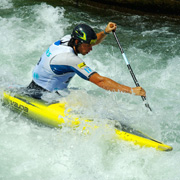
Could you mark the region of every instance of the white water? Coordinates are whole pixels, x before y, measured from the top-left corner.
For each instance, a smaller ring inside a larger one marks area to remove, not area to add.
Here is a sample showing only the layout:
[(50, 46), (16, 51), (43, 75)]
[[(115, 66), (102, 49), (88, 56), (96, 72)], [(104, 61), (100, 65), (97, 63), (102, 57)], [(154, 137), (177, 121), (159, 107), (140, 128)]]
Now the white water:
[[(126, 123), (165, 143), (174, 147), (173, 152), (161, 152), (148, 148), (140, 148), (126, 142), (110, 142), (110, 134), (102, 128), (88, 136), (81, 135), (80, 130), (72, 131), (67, 128), (59, 130), (36, 125), (27, 119), (11, 111), (0, 104), (0, 180), (26, 180), (30, 179), (39, 180), (53, 180), (62, 179), (79, 180), (84, 179), (121, 180), (159, 180), (163, 179), (172, 180), (180, 180), (180, 174), (179, 170), (180, 164), (180, 95), (179, 91), (180, 87), (179, 77), (180, 61), (179, 45), (180, 41), (179, 26), (179, 21), (165, 18), (132, 15), (108, 12), (104, 15), (96, 10), (83, 11), (72, 7), (54, 7), (50, 5), (23, 1), (0, 0), (0, 52), (1, 56), (0, 65), (0, 86), (1, 98), (4, 89), (10, 85), (26, 86), (30, 83), (32, 70), (42, 53), (53, 42), (66, 34), (71, 32), (73, 27), (78, 23), (84, 22), (92, 26), (97, 32), (104, 29), (108, 21), (115, 21), (118, 25), (117, 34), (137, 78), (142, 87), (146, 90), (149, 103), (153, 110), (152, 114), (145, 106), (140, 97), (133, 96), (128, 94), (112, 93), (99, 88), (87, 81), (82, 80), (77, 75), (70, 83), (71, 93), (66, 99), (70, 106), (80, 113), (93, 118), (105, 119), (109, 117)], [(83, 58), (88, 65), (100, 74), (111, 78), (125, 85), (134, 86), (133, 82), (113, 36), (109, 35), (103, 43), (95, 47), (91, 53)], [(102, 126), (105, 122), (100, 122)]]

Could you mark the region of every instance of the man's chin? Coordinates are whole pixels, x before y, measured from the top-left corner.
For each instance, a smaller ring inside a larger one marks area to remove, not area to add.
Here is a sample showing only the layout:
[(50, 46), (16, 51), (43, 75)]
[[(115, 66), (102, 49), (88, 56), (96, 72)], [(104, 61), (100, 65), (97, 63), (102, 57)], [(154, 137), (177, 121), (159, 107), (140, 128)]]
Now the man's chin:
[(84, 53), (80, 53), (83, 55), (86, 55), (90, 52), (82, 52)]

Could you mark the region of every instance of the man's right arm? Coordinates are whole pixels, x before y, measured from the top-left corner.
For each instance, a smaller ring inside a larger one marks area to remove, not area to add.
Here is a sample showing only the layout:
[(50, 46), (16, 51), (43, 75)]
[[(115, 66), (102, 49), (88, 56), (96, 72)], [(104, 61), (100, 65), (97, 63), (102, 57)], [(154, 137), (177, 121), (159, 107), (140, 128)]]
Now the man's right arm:
[(133, 94), (134, 93), (136, 95), (142, 96), (146, 96), (146, 94), (145, 90), (141, 87), (136, 87), (132, 88), (118, 83), (109, 78), (105, 77), (102, 76), (97, 73), (94, 73), (94, 74), (90, 76), (89, 81), (106, 90), (114, 91), (117, 92), (121, 92)]

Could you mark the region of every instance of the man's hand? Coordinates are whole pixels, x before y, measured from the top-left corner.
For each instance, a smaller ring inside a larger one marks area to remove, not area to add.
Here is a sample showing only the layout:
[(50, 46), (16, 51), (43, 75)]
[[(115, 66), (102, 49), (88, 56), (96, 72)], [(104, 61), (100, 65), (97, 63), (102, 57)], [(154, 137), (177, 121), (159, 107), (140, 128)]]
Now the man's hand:
[(116, 30), (117, 26), (116, 23), (111, 22), (110, 21), (105, 29), (105, 32), (108, 33), (113, 32), (111, 31)]
[(132, 95), (134, 93), (136, 95), (142, 96), (146, 96), (146, 94), (145, 90), (141, 87), (136, 87), (132, 88), (131, 92), (132, 90)]

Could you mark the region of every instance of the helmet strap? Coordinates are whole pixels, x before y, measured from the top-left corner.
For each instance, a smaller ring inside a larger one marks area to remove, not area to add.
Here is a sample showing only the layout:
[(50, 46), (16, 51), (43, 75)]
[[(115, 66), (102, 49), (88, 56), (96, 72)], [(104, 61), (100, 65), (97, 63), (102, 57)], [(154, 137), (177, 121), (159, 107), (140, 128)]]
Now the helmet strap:
[(73, 38), (71, 38), (68, 44), (68, 46), (72, 47), (73, 48), (76, 55), (79, 53), (78, 48), (78, 46), (81, 44), (78, 39), (77, 45), (75, 41), (77, 40)]

